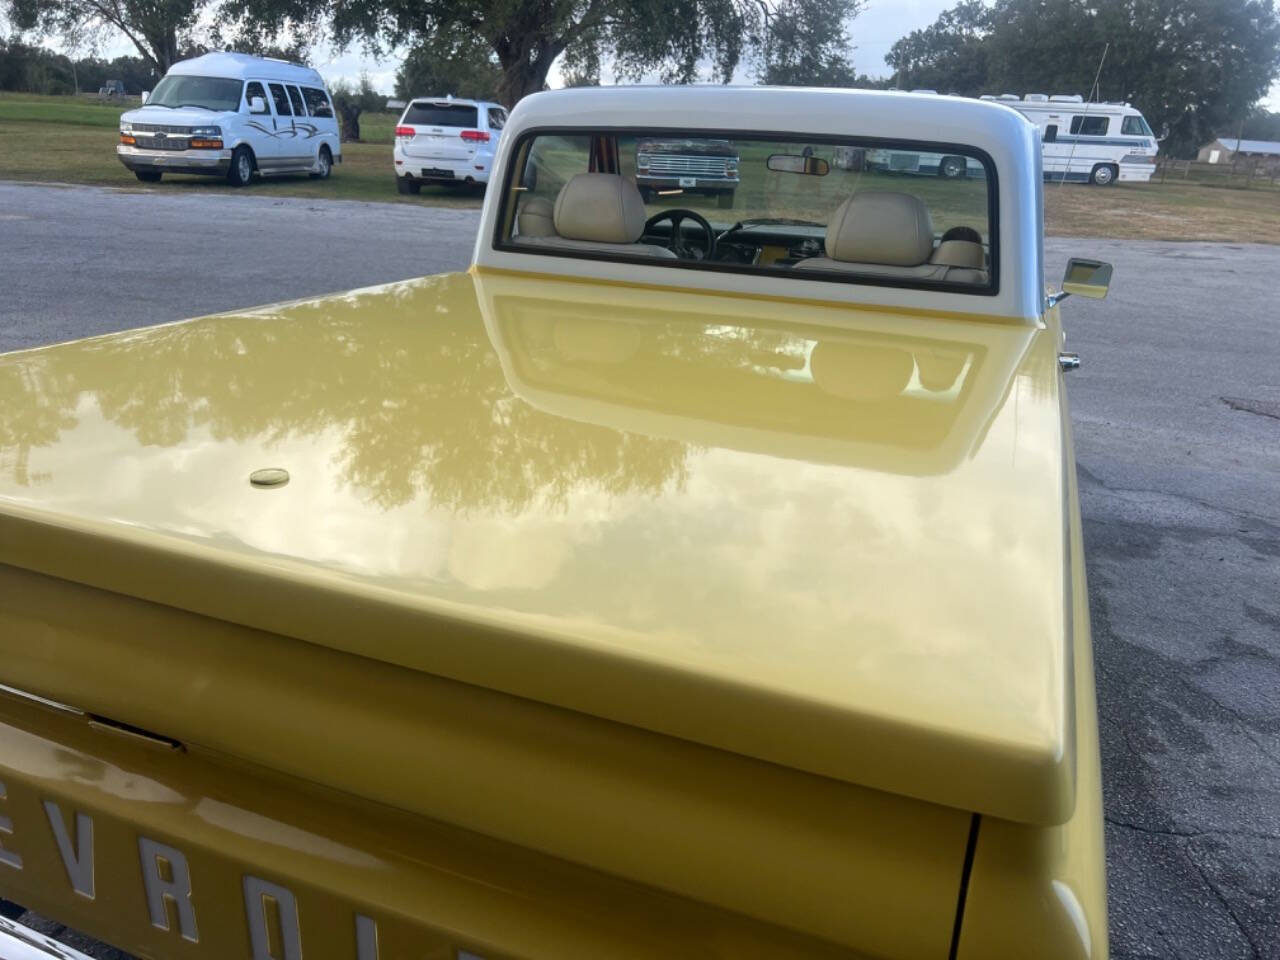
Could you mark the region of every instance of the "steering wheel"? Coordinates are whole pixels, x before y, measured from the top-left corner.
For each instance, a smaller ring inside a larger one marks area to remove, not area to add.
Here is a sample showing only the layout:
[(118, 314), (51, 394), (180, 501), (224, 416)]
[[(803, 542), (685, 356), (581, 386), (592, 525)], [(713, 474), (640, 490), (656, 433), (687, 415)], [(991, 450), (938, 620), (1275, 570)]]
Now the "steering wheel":
[[(655, 225), (667, 220), (671, 220), (671, 233), (667, 248), (681, 258), (699, 260), (712, 259), (716, 251), (717, 236), (715, 230), (707, 220), (695, 211), (681, 208), (664, 210), (649, 218), (644, 225), (644, 234), (649, 234)], [(690, 219), (700, 226), (705, 236), (705, 242), (702, 247), (686, 245), (680, 225), (686, 219)]]

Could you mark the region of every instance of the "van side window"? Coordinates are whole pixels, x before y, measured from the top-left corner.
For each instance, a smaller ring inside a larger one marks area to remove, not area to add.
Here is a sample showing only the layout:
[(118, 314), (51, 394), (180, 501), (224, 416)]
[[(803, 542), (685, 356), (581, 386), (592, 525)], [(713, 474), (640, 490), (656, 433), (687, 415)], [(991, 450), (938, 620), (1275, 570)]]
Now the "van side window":
[(506, 112), (499, 108), (491, 107), (488, 111), (488, 119), (490, 129), (499, 130), (504, 127), (506, 119)]
[(288, 97), (282, 84), (274, 83), (268, 83), (270, 88), (275, 106), (275, 111), (278, 116), (285, 117), (292, 116), (292, 111), (289, 104)]
[(324, 90), (311, 87), (303, 87), (302, 90), (310, 115), (316, 117), (334, 117), (333, 111)]
[(287, 88), (293, 110), (294, 116), (306, 116), (306, 110), (303, 103), (303, 99), (301, 94), (296, 86), (290, 85)]
[(1071, 135), (1102, 136), (1107, 134), (1109, 118), (1104, 116), (1074, 116), (1071, 121), (1070, 129)]
[(1056, 141), (1058, 126), (1057, 124), (1050, 124), (1046, 126), (1043, 137), (1043, 142), (1051, 143)]
[(266, 92), (261, 82), (256, 81), (251, 81), (246, 85), (245, 92), (245, 99), (246, 105), (250, 105), (254, 97), (261, 98), (263, 102), (263, 109), (259, 111), (250, 110), (251, 113), (264, 114), (270, 115), (270, 108), (267, 102), (267, 97)]

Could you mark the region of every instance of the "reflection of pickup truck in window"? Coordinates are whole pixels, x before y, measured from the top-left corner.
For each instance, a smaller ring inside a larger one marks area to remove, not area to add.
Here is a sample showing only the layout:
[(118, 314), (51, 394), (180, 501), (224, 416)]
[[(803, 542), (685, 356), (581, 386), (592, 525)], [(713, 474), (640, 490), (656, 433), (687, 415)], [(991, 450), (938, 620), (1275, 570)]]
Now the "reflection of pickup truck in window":
[[(855, 960), (1105, 960), (1106, 914), (1100, 773), (1089, 618), (1059, 310), (1044, 288), (1038, 129), (1015, 112), (981, 102), (855, 90), (582, 89), (533, 94), (512, 111), (496, 157), (469, 270), (0, 356), (0, 899), (0, 957), (75, 957), (59, 947), (18, 952), (34, 938), (21, 906), (150, 960)], [(687, 148), (732, 135), (743, 171), (731, 224), (695, 186), (642, 202), (631, 157), (732, 157)], [(852, 153), (900, 141), (979, 159), (983, 177), (930, 181), (859, 169)], [(1074, 261), (1063, 288), (1082, 297), (1104, 293), (1109, 267)], [(942, 129), (964, 132), (964, 143), (933, 144)]]
[(719, 207), (727, 209), (732, 206), (734, 192), (739, 184), (739, 158), (737, 148), (729, 140), (717, 139), (654, 138), (638, 140), (636, 151), (636, 182), (646, 200), (666, 190), (713, 195), (717, 197)]

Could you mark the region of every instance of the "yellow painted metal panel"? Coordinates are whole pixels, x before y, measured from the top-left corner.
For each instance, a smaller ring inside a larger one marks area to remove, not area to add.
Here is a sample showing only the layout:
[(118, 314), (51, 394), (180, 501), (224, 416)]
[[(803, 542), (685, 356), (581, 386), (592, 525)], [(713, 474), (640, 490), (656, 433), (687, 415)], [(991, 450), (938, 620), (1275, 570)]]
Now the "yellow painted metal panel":
[[(0, 363), (0, 561), (877, 789), (1030, 823), (1065, 823), (1075, 804), (1073, 726), (1064, 610), (1062, 454), (1053, 338), (1042, 329), (742, 298), (457, 274), (11, 355)], [(259, 490), (247, 478), (263, 466), (288, 469), (288, 484)]]
[(908, 958), (940, 954), (951, 937), (970, 816), (958, 811), (858, 787), (530, 701), (12, 568), (0, 566), (0, 672), (9, 684), (177, 739), (195, 748), (449, 824), (878, 956)]
[[(221, 959), (252, 956), (244, 878), (253, 876), (288, 892), (274, 896), (276, 904), (292, 904), (302, 956), (312, 960), (456, 960), (460, 948), (486, 960), (507, 958), (790, 957), (850, 957), (848, 951), (758, 922), (605, 876), (441, 824), (175, 751), (158, 751), (90, 729), (84, 720), (55, 715), (0, 697), (0, 812), (8, 829), (0, 833), (0, 894), (144, 957)], [(168, 848), (152, 879), (183, 882), (157, 923), (147, 899), (147, 865), (140, 839)], [(90, 895), (75, 893), (46, 803), (56, 804), (73, 862), (89, 863)], [(276, 957), (285, 957), (286, 920), (269, 905), (259, 920)], [(358, 954), (357, 933), (361, 914), (375, 927), (377, 951)]]
[[(1069, 471), (1068, 476), (1071, 571), (1070, 602), (1072, 606), (1074, 683), (1077, 754), (1077, 803), (1071, 820), (1061, 826), (1040, 828), (983, 817), (966, 897), (959, 960), (1022, 956), (1031, 953), (1046, 960), (1107, 960), (1108, 950), (1104, 823), (1092, 644), (1081, 525), (1066, 397), (1061, 404)], [(1057, 310), (1050, 314), (1050, 329), (1059, 331)]]

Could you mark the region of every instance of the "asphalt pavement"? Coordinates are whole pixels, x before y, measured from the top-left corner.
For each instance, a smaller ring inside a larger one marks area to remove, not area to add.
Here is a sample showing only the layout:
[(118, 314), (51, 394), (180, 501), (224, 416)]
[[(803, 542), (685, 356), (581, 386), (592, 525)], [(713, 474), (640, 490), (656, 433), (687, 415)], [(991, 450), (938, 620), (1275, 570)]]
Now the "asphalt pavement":
[(200, 196), (77, 186), (50, 186), (0, 181), (0, 348), (0, 352), (29, 346), (465, 268), (470, 262), (479, 210), (254, 195), (253, 189)]
[[(1271, 246), (1049, 239), (1048, 275), (1056, 280), (1068, 255), (1097, 256), (1116, 265), (1108, 300), (1064, 302), (1069, 348), (1082, 356), (1082, 368), (1069, 376), (1097, 663), (1106, 811), (1112, 955), (1116, 960), (1280, 958), (1280, 321), (1270, 286), (1280, 271), (1280, 249)], [(478, 219), (476, 211), (234, 195), (187, 197), (0, 183), (0, 350), (465, 267)]]

